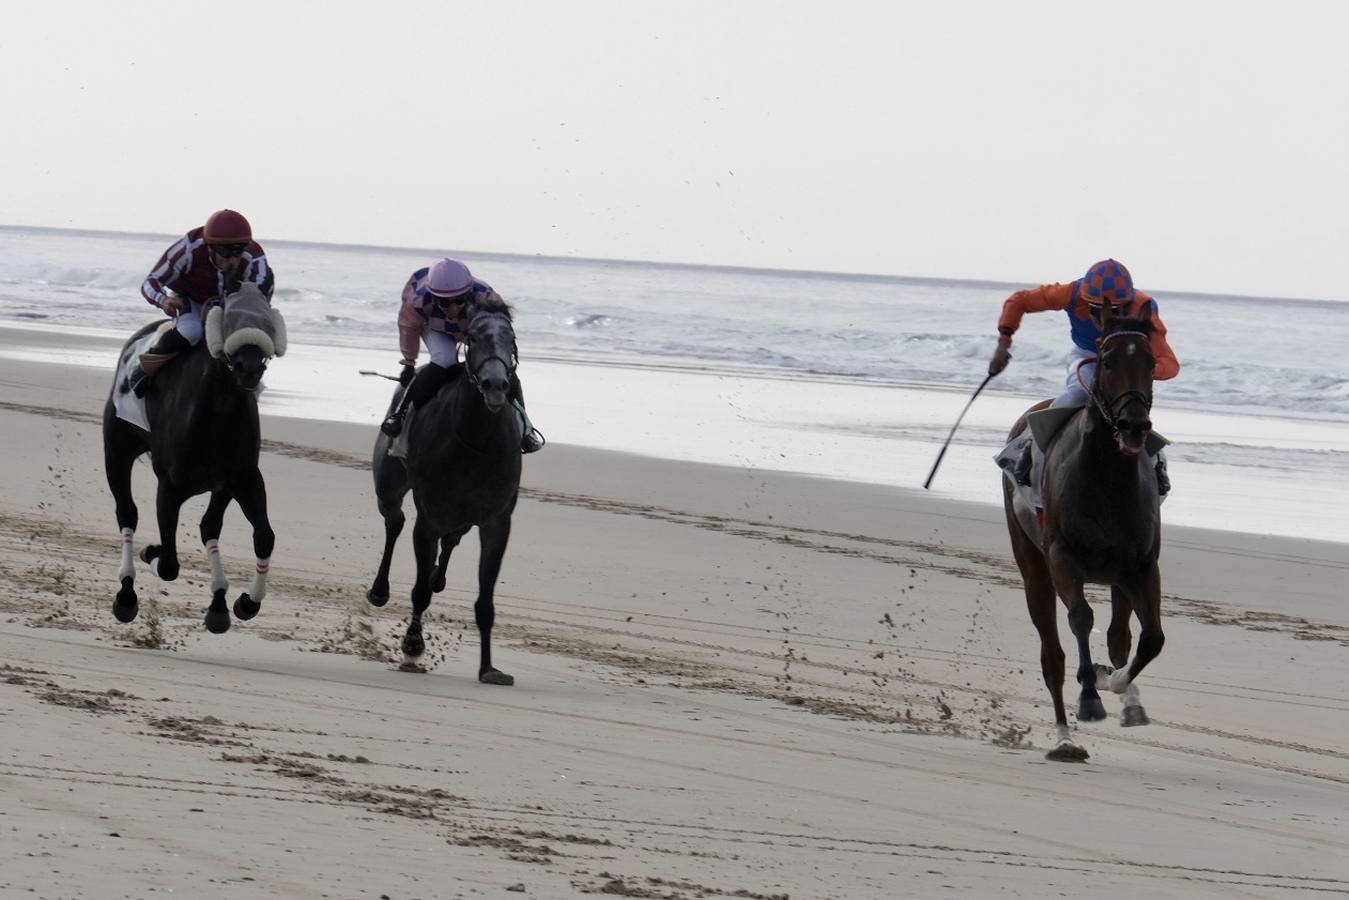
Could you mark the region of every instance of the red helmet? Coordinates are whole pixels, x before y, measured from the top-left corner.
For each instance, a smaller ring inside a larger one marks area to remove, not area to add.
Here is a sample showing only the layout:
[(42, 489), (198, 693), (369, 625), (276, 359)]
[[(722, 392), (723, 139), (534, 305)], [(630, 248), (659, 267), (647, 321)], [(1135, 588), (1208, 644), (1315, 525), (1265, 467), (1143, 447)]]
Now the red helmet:
[(243, 215), (231, 209), (222, 209), (212, 214), (205, 223), (204, 232), (205, 239), (208, 244), (248, 244), (252, 239), (251, 228), (249, 223)]

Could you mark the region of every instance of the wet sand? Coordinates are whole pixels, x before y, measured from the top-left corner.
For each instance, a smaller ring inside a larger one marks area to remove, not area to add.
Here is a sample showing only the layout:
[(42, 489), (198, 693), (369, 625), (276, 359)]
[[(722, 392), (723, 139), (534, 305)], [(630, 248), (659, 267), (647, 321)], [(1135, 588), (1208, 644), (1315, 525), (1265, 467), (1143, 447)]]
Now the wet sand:
[[(111, 617), (119, 541), (103, 475), (98, 422), (109, 376), (93, 368), (0, 361), (0, 451), (7, 462), (0, 511), (0, 730), (0, 896), (74, 897), (371, 897), (568, 896), (836, 898), (962, 896), (1226, 897), (1349, 894), (1349, 612), (1342, 600), (1349, 546), (1168, 527), (1164, 537), (1165, 651), (1138, 682), (1153, 725), (1121, 729), (1116, 698), (1105, 697), (1111, 719), (1076, 732), (1093, 757), (1084, 766), (1045, 761), (1053, 720), (1000, 510), (897, 489), (652, 459), (556, 445), (526, 460), (524, 489), (497, 594), (496, 665), (518, 678), (512, 688), (478, 685), (473, 611), (477, 550), (471, 534), (451, 563), (448, 589), (431, 604), (426, 675), (397, 671), (412, 563), (405, 540), (394, 565), (394, 599), (381, 611), (364, 603), (382, 537), (367, 466), (374, 428), (266, 417), (263, 462), (277, 540), (270, 591), (259, 617), (216, 637), (202, 629), (208, 568), (196, 534), (204, 497), (185, 505), (178, 538), (184, 574), (167, 584), (140, 566), (141, 618), (126, 626)], [(247, 523), (232, 509), (220, 542), (235, 594), (246, 588), (253, 561)], [(136, 546), (154, 540), (152, 472), (141, 464), (134, 479), (143, 519)], [(1098, 629), (1104, 632), (1109, 603), (1096, 603)]]

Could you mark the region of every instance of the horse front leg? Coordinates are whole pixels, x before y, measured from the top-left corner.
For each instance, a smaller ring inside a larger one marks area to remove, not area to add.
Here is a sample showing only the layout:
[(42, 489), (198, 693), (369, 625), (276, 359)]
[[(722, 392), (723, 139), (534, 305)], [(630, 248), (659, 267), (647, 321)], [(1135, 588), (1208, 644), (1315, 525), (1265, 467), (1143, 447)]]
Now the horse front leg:
[(483, 683), (508, 686), (514, 684), (514, 677), (493, 667), (491, 661), (491, 633), (495, 618), (494, 591), (511, 530), (511, 517), (507, 514), (495, 520), (478, 524), (481, 548), (479, 571), (479, 594), (474, 606), (475, 618), (480, 635), (480, 660), (479, 681)]
[(220, 634), (229, 630), (230, 618), (225, 598), (229, 583), (225, 574), (219, 548), (219, 538), (223, 525), (223, 515), (232, 497), (227, 490), (213, 491), (200, 524), (202, 542), (207, 553), (211, 572), (210, 587), (212, 599), (205, 618), (205, 625), (211, 633)]
[(138, 598), (134, 588), (135, 573), (133, 544), (135, 531), (138, 524), (138, 510), (133, 497), (131, 485), (132, 469), (136, 454), (112, 446), (110, 439), (105, 436), (105, 475), (116, 505), (116, 517), (120, 535), (121, 556), (118, 574), (120, 588), (114, 600), (112, 609), (115, 617), (119, 622), (128, 623), (134, 620), (138, 613)]
[(270, 569), (270, 558), (274, 550), (275, 536), (268, 517), (265, 482), (260, 470), (254, 469), (246, 478), (242, 488), (237, 491), (236, 498), (241, 510), (252, 527), (255, 556), (255, 573), (249, 591), (242, 593), (236, 600), (233, 607), (235, 616), (241, 620), (248, 620), (256, 616), (266, 595), (267, 581)]
[(180, 569), (176, 548), (176, 535), (181, 505), (188, 498), (162, 476), (157, 484), (156, 507), (161, 544), (144, 546), (140, 559), (152, 565), (156, 573), (162, 580), (171, 581), (177, 579)]
[[(1111, 679), (1115, 673), (1122, 671), (1127, 664), (1132, 643), (1130, 624), (1133, 608), (1133, 598), (1129, 591), (1117, 585), (1111, 587), (1112, 608), (1111, 623), (1107, 632), (1107, 644), (1113, 668), (1097, 664), (1097, 686), (1099, 690), (1115, 690)], [(1122, 726), (1128, 727), (1149, 724), (1149, 720), (1142, 706), (1137, 686), (1131, 682), (1122, 691), (1123, 707), (1120, 721)]]
[(1051, 547), (1049, 555), (1049, 567), (1055, 588), (1068, 610), (1068, 621), (1077, 643), (1079, 658), (1077, 681), (1081, 687), (1077, 715), (1079, 722), (1101, 721), (1107, 716), (1097, 688), (1097, 672), (1091, 658), (1090, 636), (1094, 623), (1094, 613), (1085, 596), (1082, 577), (1063, 552)]
[(1161, 623), (1160, 594), (1160, 573), (1155, 560), (1135, 583), (1122, 586), (1123, 590), (1131, 599), (1140, 624), (1140, 632), (1137, 650), (1131, 662), (1126, 666), (1128, 648), (1126, 644), (1113, 672), (1101, 672), (1099, 678), (1101, 684), (1111, 690), (1124, 695), (1126, 708), (1120, 724), (1128, 726), (1148, 724), (1148, 719), (1138, 699), (1138, 690), (1134, 682), (1143, 669), (1160, 654), (1165, 641)]
[(401, 669), (415, 671), (421, 671), (420, 658), (426, 650), (422, 632), (422, 616), (429, 606), (432, 594), (430, 582), (438, 538), (427, 523), (427, 517), (419, 510), (412, 537), (416, 569), (415, 581), (411, 592), (412, 616), (402, 642), (404, 657)]
[(447, 535), (441, 539), (439, 560), (433, 575), (431, 585), (433, 593), (440, 593), (445, 589), (447, 581), (447, 570), (451, 555), (460, 540), (467, 529)]

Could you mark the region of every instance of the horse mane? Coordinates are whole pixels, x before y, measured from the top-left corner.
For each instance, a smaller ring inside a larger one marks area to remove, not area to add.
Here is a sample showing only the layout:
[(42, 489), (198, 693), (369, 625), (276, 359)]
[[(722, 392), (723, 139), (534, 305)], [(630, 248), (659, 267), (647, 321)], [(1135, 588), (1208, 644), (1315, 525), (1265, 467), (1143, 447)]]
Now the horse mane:
[(1102, 332), (1102, 338), (1118, 332), (1140, 332), (1146, 335), (1152, 335), (1155, 329), (1151, 318), (1112, 317)]
[(480, 313), (494, 313), (503, 314), (513, 323), (513, 308), (498, 294), (493, 290), (480, 295), (475, 291), (469, 306), (467, 318), (471, 321), (473, 317)]

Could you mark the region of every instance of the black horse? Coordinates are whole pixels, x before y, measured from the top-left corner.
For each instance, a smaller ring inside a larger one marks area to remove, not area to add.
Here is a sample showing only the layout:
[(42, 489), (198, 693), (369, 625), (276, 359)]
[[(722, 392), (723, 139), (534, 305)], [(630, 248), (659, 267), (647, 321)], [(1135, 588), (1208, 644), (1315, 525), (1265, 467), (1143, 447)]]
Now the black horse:
[[(180, 570), (175, 540), (181, 506), (188, 498), (207, 491), (212, 495), (199, 527), (211, 565), (211, 602), (204, 621), (209, 632), (224, 633), (231, 625), (225, 597), (228, 586), (219, 554), (218, 540), (225, 510), (234, 499), (252, 526), (257, 570), (250, 591), (238, 596), (233, 611), (241, 621), (255, 617), (263, 600), (275, 536), (268, 519), (265, 485), (259, 468), (260, 432), (256, 392), (271, 356), (284, 354), (284, 327), (259, 289), (249, 283), (209, 313), (206, 342), (183, 353), (154, 381), (144, 400), (149, 431), (117, 416), (114, 400), (127, 387), (116, 379), (104, 409), (103, 430), (106, 477), (116, 503), (116, 515), (122, 538), (121, 587), (112, 606), (115, 617), (123, 623), (136, 619), (139, 603), (134, 586), (133, 540), (139, 513), (131, 492), (132, 464), (148, 450), (158, 483), (156, 505), (161, 543), (146, 545), (140, 555), (166, 582), (176, 579)], [(127, 363), (138, 340), (161, 326), (157, 322), (140, 329), (121, 349), (119, 373)]]
[[(494, 622), (494, 588), (508, 541), (521, 478), (521, 421), (508, 396), (519, 391), (515, 376), (517, 350), (509, 307), (503, 303), (482, 304), (470, 310), (463, 372), (415, 414), (408, 431), (406, 461), (389, 455), (391, 439), (381, 432), (374, 447), (373, 470), (379, 511), (385, 520), (386, 542), (377, 574), (367, 596), (370, 603), (382, 607), (389, 599), (389, 567), (395, 543), (404, 526), (403, 499), (411, 489), (417, 514), (413, 532), (416, 578), (411, 594), (413, 615), (402, 643), (406, 668), (413, 668), (425, 650), (421, 621), (433, 593), (443, 589), (450, 554), (471, 527), (478, 526), (480, 540), (479, 591), (474, 610), (481, 643), (478, 679), (488, 684), (513, 685), (513, 677), (492, 667), (490, 637)], [(389, 409), (396, 408), (402, 393), (399, 388)]]
[[(1150, 416), (1155, 359), (1150, 349), (1151, 315), (1146, 308), (1142, 319), (1112, 318), (1107, 303), (1089, 402), (1062, 427), (1044, 452), (1043, 517), (1016, 491), (1010, 476), (1004, 476), (1004, 507), (1014, 555), (1023, 579), (1030, 616), (1040, 636), (1042, 674), (1053, 700), (1059, 744), (1046, 755), (1057, 760), (1085, 760), (1089, 754), (1071, 739), (1063, 702), (1064, 654), (1058, 639), (1055, 593), (1063, 599), (1079, 653), (1079, 722), (1106, 718), (1098, 688), (1124, 695), (1123, 726), (1148, 724), (1134, 680), (1165, 643), (1161, 624), (1159, 558), (1161, 535), (1157, 478), (1144, 450), (1152, 431)], [(1106, 641), (1114, 668), (1092, 664), (1089, 642), (1094, 616), (1082, 587), (1087, 582), (1111, 587), (1112, 613)], [(1137, 614), (1141, 631), (1136, 655), (1130, 663), (1130, 614)], [(1022, 415), (1010, 434), (1014, 438), (1024, 430), (1028, 421)]]

